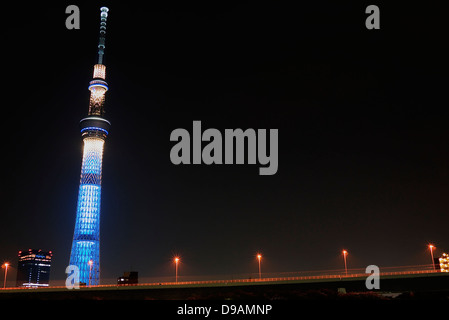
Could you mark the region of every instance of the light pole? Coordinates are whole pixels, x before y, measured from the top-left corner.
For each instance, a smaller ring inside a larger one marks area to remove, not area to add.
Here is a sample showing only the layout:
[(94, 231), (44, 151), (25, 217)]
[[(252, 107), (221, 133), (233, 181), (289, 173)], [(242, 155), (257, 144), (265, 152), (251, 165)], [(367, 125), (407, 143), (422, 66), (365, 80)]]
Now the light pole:
[(88, 263), (90, 267), (89, 276), (89, 288), (91, 285), (92, 269), (93, 264), (93, 260), (89, 260)]
[(436, 270), (434, 261), (433, 250), (433, 249), (437, 248), (433, 245), (431, 244), (427, 247), (429, 247), (431, 255), (433, 269)]
[(175, 265), (175, 282), (178, 283), (178, 266), (180, 259), (179, 257), (175, 257), (174, 259)]
[(3, 289), (4, 288), (6, 287), (6, 285), (7, 274), (9, 263), (4, 263), (4, 265), (3, 265), (5, 268), (4, 283)]
[(344, 258), (345, 272), (346, 276), (348, 275), (347, 272), (347, 260), (346, 258), (348, 254), (348, 251), (346, 250), (344, 250), (342, 251)]
[(258, 262), (259, 272), (259, 280), (261, 280), (261, 260), (262, 256), (259, 252), (257, 255)]

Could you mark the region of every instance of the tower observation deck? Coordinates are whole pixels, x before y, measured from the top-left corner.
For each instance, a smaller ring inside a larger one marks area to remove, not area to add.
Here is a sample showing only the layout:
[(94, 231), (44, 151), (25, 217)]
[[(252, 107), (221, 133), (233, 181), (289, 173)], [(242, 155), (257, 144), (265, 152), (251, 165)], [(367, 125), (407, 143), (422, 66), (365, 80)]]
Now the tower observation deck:
[(110, 128), (110, 122), (104, 118), (104, 109), (105, 95), (108, 90), (108, 85), (106, 81), (106, 67), (103, 63), (103, 59), (105, 47), (106, 23), (109, 9), (102, 6), (98, 50), (98, 60), (94, 67), (93, 78), (88, 87), (90, 94), (88, 116), (80, 120), (81, 135), (84, 143), (75, 225), (69, 265), (76, 265), (79, 269), (80, 282), (90, 285), (100, 285), (100, 215), (101, 193), (102, 161), (104, 144)]

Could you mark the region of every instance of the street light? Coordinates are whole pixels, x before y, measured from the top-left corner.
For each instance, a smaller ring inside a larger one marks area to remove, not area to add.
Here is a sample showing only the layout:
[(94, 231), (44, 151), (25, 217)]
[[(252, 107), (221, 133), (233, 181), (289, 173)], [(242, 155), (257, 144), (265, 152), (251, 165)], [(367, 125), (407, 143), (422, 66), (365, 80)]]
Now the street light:
[(3, 288), (7, 287), (6, 286), (7, 273), (9, 265), (10, 264), (6, 262), (2, 267), (5, 267), (4, 283), (4, 284)]
[(430, 250), (431, 256), (432, 261), (433, 269), (436, 270), (434, 261), (433, 250), (433, 249), (437, 248), (434, 245), (430, 244), (428, 245), (430, 246), (428, 246)]
[(259, 252), (257, 255), (259, 270), (259, 281), (261, 278), (261, 260), (262, 256)]
[(89, 288), (91, 285), (91, 280), (92, 272), (93, 260), (89, 260), (88, 263), (90, 267), (89, 276)]
[(347, 277), (347, 262), (346, 258), (348, 254), (348, 251), (346, 250), (343, 250), (342, 252), (344, 257), (345, 273)]
[(175, 282), (178, 283), (178, 266), (180, 259), (179, 257), (175, 257), (174, 259), (175, 265)]

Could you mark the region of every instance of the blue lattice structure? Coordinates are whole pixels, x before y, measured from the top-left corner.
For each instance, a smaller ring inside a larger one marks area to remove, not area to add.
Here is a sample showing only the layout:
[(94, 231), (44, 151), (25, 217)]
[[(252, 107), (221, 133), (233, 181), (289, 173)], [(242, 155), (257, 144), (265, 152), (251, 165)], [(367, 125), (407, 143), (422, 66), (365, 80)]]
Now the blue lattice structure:
[(105, 94), (108, 89), (105, 79), (106, 67), (102, 64), (105, 45), (106, 23), (108, 9), (102, 6), (101, 11), (100, 37), (98, 48), (98, 62), (94, 67), (93, 80), (89, 83), (90, 96), (88, 116), (80, 121), (81, 131), (84, 145), (75, 225), (70, 260), (70, 265), (76, 265), (79, 269), (80, 282), (90, 285), (100, 285), (100, 217), (102, 164), (104, 144), (109, 131), (110, 122), (103, 118)]

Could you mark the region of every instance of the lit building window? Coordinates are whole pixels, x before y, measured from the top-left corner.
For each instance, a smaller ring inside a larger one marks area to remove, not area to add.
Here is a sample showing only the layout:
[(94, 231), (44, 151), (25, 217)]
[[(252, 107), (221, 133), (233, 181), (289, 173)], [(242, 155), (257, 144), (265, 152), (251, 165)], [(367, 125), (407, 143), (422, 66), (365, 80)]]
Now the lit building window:
[(441, 272), (449, 272), (449, 255), (445, 253), (443, 253), (443, 255), (439, 258), (440, 268)]

